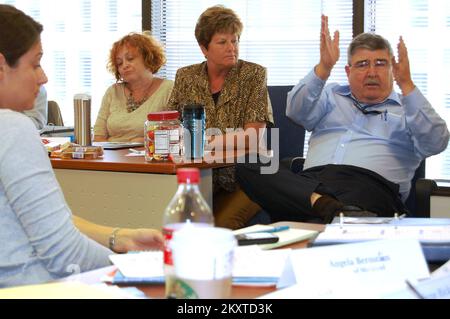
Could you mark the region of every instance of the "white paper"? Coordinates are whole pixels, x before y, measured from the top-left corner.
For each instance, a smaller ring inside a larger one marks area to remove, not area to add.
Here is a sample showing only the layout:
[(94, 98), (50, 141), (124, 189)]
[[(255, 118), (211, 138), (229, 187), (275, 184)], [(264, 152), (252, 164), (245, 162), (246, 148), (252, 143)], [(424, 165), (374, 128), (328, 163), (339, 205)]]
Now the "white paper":
[[(381, 298), (386, 291), (385, 287), (381, 288), (377, 285), (373, 284), (360, 285), (356, 284), (350, 283), (345, 286), (333, 286), (319, 285), (309, 286), (298, 284), (282, 289), (278, 289), (278, 290), (262, 296), (258, 297), (258, 299), (370, 299)], [(398, 286), (391, 286), (390, 290), (399, 290)]]
[(342, 227), (338, 224), (331, 224), (326, 227), (324, 232), (320, 233), (315, 242), (319, 243), (324, 242), (352, 242), (369, 240), (394, 239), (416, 239), (423, 243), (435, 243), (439, 244), (444, 243), (450, 243), (450, 225), (410, 226), (386, 225), (346, 225)]
[(285, 266), (286, 261), (291, 252), (291, 249), (267, 250), (263, 250), (255, 245), (250, 246), (244, 246), (235, 248), (234, 256), (233, 277), (247, 277), (256, 279), (262, 277), (271, 278), (278, 278), (280, 277)]
[(236, 230), (235, 230), (232, 232), (236, 235), (246, 233), (254, 232), (259, 231), (263, 231), (272, 230), (274, 227), (275, 226), (256, 224), (258, 225), (254, 225)]
[(107, 277), (111, 275), (116, 270), (116, 266), (107, 266), (109, 267), (105, 267), (93, 270), (87, 272), (77, 273), (67, 277), (62, 278), (56, 281), (74, 281), (83, 283), (88, 284), (96, 284), (99, 282), (99, 278), (101, 278), (101, 281), (105, 281), (102, 279)]
[(149, 252), (145, 252), (122, 254), (110, 255), (109, 258), (125, 277), (136, 278), (142, 278), (159, 277), (164, 276), (163, 261), (163, 252), (159, 251), (151, 251)]
[(131, 152), (126, 154), (125, 156), (128, 157), (144, 157), (145, 155), (145, 151), (142, 151), (142, 153), (133, 153)]

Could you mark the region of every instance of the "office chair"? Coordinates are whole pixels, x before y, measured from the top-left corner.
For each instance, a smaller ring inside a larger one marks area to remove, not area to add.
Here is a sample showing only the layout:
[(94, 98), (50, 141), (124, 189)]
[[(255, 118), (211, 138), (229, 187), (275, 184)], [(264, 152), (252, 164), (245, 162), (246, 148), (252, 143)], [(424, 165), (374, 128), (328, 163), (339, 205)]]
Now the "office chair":
[[(268, 86), (268, 90), (273, 112), (274, 123), (273, 127), (268, 127), (266, 131), (268, 144), (268, 148), (270, 149), (272, 145), (272, 129), (279, 129), (279, 153), (280, 165), (285, 165), (295, 172), (299, 172), (302, 168), (304, 159), (302, 158), (303, 154), (305, 134), (305, 130), (302, 126), (297, 124), (286, 116), (286, 111), (287, 93), (292, 90), (293, 86)], [(259, 224), (267, 224), (271, 222), (269, 214), (263, 210), (260, 210), (248, 223), (248, 225)]]
[(49, 100), (48, 103), (48, 108), (47, 125), (62, 126), (64, 126), (64, 124), (61, 112), (58, 104), (54, 101)]
[[(417, 189), (418, 191), (417, 185), (418, 181), (425, 178), (425, 159), (420, 164), (418, 168), (416, 169), (415, 174), (411, 182), (411, 187), (410, 192), (405, 204), (408, 209), (410, 213), (410, 217), (430, 217), (428, 212), (428, 216), (422, 212), (419, 212), (417, 208), (423, 205), (418, 201), (421, 195), (417, 196)], [(420, 199), (421, 202), (424, 199)], [(423, 190), (422, 192), (419, 194), (422, 194)]]
[(268, 86), (269, 95), (272, 105), (274, 121), (274, 127), (272, 128), (268, 128), (268, 140), (271, 140), (271, 130), (276, 127), (279, 131), (279, 158), (282, 160), (303, 156), (305, 134), (305, 130), (302, 126), (297, 124), (286, 116), (286, 111), (287, 93), (292, 90), (293, 86)]
[[(436, 181), (429, 179), (422, 178), (425, 176), (425, 161), (421, 162), (421, 166), (423, 162), (423, 174), (418, 175), (418, 177), (415, 176), (416, 181), (414, 185), (415, 187), (414, 193), (409, 195), (410, 199), (414, 195), (414, 202), (415, 206), (410, 208), (407, 201), (408, 208), (413, 212), (412, 217), (431, 217), (431, 195), (440, 195), (435, 193), (439, 192), (438, 191), (438, 187)], [(448, 196), (446, 193), (444, 196)], [(412, 188), (411, 192), (414, 190)], [(417, 170), (416, 173), (417, 176)]]

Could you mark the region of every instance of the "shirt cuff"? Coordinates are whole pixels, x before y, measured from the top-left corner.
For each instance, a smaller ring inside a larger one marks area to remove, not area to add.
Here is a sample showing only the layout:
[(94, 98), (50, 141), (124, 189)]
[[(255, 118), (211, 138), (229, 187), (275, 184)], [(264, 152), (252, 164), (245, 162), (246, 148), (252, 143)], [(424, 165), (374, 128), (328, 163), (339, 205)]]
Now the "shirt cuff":
[(424, 97), (420, 90), (416, 86), (412, 92), (410, 92), (407, 96), (403, 96), (401, 100), (403, 105), (406, 106), (405, 109), (405, 113), (408, 117), (409, 116), (416, 114), (421, 109), (423, 105), (429, 104), (428, 100)]

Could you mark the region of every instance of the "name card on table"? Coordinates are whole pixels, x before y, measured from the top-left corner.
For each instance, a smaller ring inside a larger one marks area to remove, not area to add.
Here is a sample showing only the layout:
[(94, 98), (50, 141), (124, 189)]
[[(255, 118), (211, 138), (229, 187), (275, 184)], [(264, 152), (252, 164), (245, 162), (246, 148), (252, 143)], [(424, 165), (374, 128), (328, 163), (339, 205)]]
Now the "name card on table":
[(417, 281), (411, 281), (408, 286), (408, 287), (396, 292), (386, 294), (381, 297), (388, 299), (450, 299), (450, 276), (443, 276), (441, 277), (432, 277), (428, 279)]
[(421, 281), (412, 286), (415, 288), (415, 293), (418, 298), (433, 299), (450, 299), (450, 276), (443, 277), (435, 278), (432, 279)]
[(316, 248), (294, 250), (289, 257), (279, 281), (277, 287), (281, 288), (297, 284), (303, 287), (310, 287), (316, 290), (325, 288), (329, 290), (335, 287), (341, 291), (343, 287), (356, 286), (378, 286), (384, 289), (404, 287), (406, 279), (419, 279), (429, 277), (429, 272), (419, 241), (412, 239), (404, 239), (400, 240), (391, 240), (373, 241), (360, 243), (336, 245)]

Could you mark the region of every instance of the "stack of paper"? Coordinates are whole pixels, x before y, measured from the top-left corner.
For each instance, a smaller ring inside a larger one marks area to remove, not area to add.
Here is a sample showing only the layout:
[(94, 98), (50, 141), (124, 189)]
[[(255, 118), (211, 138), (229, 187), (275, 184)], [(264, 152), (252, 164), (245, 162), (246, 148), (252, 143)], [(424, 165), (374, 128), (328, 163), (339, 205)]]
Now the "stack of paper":
[(114, 274), (111, 280), (112, 284), (160, 284), (164, 283), (163, 253), (159, 251), (151, 251), (147, 252), (136, 252), (125, 254), (110, 255), (110, 259), (118, 269)]
[[(254, 244), (253, 246), (239, 247), (235, 249), (233, 268), (233, 284), (240, 285), (250, 285), (265, 286), (276, 285), (283, 270), (291, 249), (270, 250), (270, 251), (263, 250)], [(110, 277), (104, 279), (114, 284), (160, 284), (164, 283), (164, 278), (163, 257), (162, 252), (140, 252), (109, 256), (111, 260), (119, 270)]]

